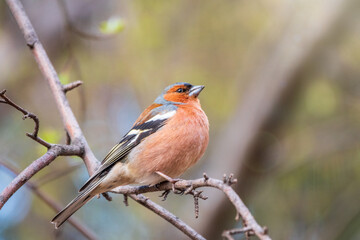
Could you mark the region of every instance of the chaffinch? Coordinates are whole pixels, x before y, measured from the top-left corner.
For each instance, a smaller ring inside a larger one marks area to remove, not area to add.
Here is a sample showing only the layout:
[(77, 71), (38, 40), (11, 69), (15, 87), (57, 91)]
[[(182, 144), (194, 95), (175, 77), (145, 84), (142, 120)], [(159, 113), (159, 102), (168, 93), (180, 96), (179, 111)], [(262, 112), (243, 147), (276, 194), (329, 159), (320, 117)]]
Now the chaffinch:
[(205, 86), (194, 86), (188, 83), (175, 83), (165, 88), (161, 95), (157, 97), (153, 104), (146, 108), (138, 118), (129, 132), (122, 138), (120, 142), (111, 149), (102, 162), (98, 170), (93, 174), (79, 191), (79, 195), (54, 217), (52, 221), (56, 228), (62, 225), (70, 216), (87, 202), (97, 195), (111, 190), (116, 187), (131, 184), (147, 184), (152, 185), (168, 179), (177, 177), (184, 173), (187, 169), (196, 163), (203, 155), (208, 144), (209, 136), (209, 124), (208, 119), (201, 107), (198, 96)]

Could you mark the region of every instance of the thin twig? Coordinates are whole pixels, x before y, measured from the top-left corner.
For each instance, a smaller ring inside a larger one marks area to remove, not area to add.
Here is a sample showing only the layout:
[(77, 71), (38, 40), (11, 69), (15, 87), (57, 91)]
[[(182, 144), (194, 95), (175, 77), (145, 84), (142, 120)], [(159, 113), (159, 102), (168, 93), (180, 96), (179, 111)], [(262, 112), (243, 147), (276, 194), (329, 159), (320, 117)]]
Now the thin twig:
[(25, 118), (28, 117), (33, 119), (35, 123), (35, 128), (32, 134), (27, 133), (27, 135), (39, 143), (47, 147), (48, 151), (41, 157), (36, 160), (25, 169), (1, 192), (0, 197), (0, 210), (10, 197), (27, 181), (34, 175), (39, 171), (49, 164), (58, 156), (67, 156), (71, 155), (82, 156), (84, 150), (80, 147), (75, 145), (64, 145), (50, 144), (38, 137), (39, 125), (39, 120), (37, 116), (29, 112), (17, 104), (16, 104), (5, 95), (6, 90), (0, 91), (0, 96), (4, 101), (0, 101), (13, 107), (23, 113)]
[(52, 145), (46, 153), (42, 156), (34, 161), (28, 166), (2, 191), (0, 195), (0, 210), (12, 195), (32, 177), (38, 172), (42, 169), (48, 165), (59, 156), (67, 156), (71, 155), (73, 156), (78, 155), (82, 155), (82, 149), (76, 146), (68, 145)]
[(233, 240), (235, 239), (231, 236), (234, 235), (242, 233), (247, 233), (252, 232), (252, 229), (249, 227), (243, 227), (245, 228), (240, 228), (228, 230), (223, 231), (222, 236), (224, 238), (228, 240)]
[(71, 90), (83, 84), (83, 82), (79, 80), (65, 85), (62, 86), (64, 87), (62, 87), (64, 92), (66, 93)]
[[(26, 186), (31, 189), (34, 194), (38, 196), (41, 200), (56, 212), (59, 212), (62, 208), (62, 206), (52, 199), (44, 192), (39, 189), (37, 184), (30, 182), (32, 181), (26, 181)], [(71, 217), (68, 221), (69, 223), (83, 235), (88, 239), (98, 239), (98, 238), (94, 232), (90, 229), (85, 226), (78, 220), (74, 217)], [(16, 175), (20, 174), (19, 173), (15, 168), (5, 162), (0, 161), (0, 164), (12, 172)]]
[(39, 121), (38, 117), (34, 114), (28, 111), (17, 104), (15, 103), (5, 95), (6, 91), (5, 88), (4, 90), (0, 92), (0, 96), (3, 100), (4, 101), (0, 101), (2, 103), (7, 104), (13, 107), (22, 113), (24, 114), (23, 119), (30, 118), (34, 121), (35, 125), (33, 133), (26, 133), (26, 135), (42, 145), (49, 149), (52, 145), (39, 137), (38, 138), (39, 126)]
[(136, 195), (137, 194), (130, 194), (129, 197), (136, 201), (145, 207), (149, 209), (173, 225), (184, 233), (192, 239), (199, 240), (205, 240), (205, 238), (198, 233), (173, 214), (162, 207), (156, 204), (150, 200), (146, 197), (140, 194)]
[(94, 155), (89, 146), (73, 113), (57, 74), (51, 62), (48, 57), (46, 52), (38, 38), (38, 37), (21, 3), (19, 0), (6, 0), (7, 3), (18, 25), (24, 36), (27, 45), (28, 45), (34, 56), (42, 73), (49, 85), (51, 90), (64, 125), (72, 141), (72, 143), (83, 148), (84, 155), (82, 157), (90, 175), (94, 173), (99, 166), (99, 162)]
[(115, 193), (126, 194), (131, 196), (131, 194), (140, 194), (150, 192), (163, 191), (172, 190), (174, 186), (175, 189), (185, 191), (191, 186), (192, 186), (194, 190), (201, 187), (213, 187), (218, 189), (222, 191), (232, 203), (237, 211), (240, 215), (244, 221), (244, 226), (249, 227), (253, 230), (255, 234), (259, 239), (264, 240), (268, 240), (272, 239), (268, 235), (266, 229), (260, 226), (240, 198), (232, 188), (229, 183), (229, 179), (233, 180), (230, 182), (235, 182), (235, 180), (225, 175), (224, 180), (220, 180), (207, 177), (208, 178), (201, 178), (193, 180), (180, 180), (175, 183), (166, 182), (159, 184), (155, 186), (123, 186), (113, 189), (111, 192)]

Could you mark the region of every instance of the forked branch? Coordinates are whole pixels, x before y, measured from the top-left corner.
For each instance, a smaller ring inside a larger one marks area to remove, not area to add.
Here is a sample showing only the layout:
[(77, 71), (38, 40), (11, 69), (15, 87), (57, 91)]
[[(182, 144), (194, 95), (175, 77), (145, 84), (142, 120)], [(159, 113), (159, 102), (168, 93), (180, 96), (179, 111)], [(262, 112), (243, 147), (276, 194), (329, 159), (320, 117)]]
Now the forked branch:
[(20, 1), (18, 0), (6, 0), (7, 3), (18, 25), (24, 36), (26, 43), (29, 47), (45, 79), (49, 85), (56, 104), (65, 128), (71, 139), (71, 142), (84, 149), (82, 157), (90, 175), (95, 172), (99, 165), (98, 161), (91, 150), (84, 136), (66, 97), (64, 87), (61, 83), (55, 69), (52, 64), (31, 23)]
[(33, 133), (26, 133), (26, 135), (39, 143), (49, 149), (51, 146), (51, 144), (47, 142), (39, 137), (38, 138), (39, 126), (39, 121), (38, 117), (34, 114), (28, 111), (15, 103), (11, 100), (5, 95), (6, 91), (5, 89), (0, 92), (0, 103), (8, 104), (9, 105), (13, 107), (24, 114), (23, 119), (30, 118), (34, 121), (35, 125)]
[(216, 188), (222, 191), (235, 207), (236, 211), (241, 217), (243, 219), (244, 225), (248, 231), (252, 231), (259, 239), (263, 240), (267, 240), (272, 239), (268, 236), (266, 227), (261, 227), (256, 221), (246, 206), (231, 186), (232, 184), (236, 183), (236, 181), (231, 174), (227, 177), (225, 176), (223, 180), (213, 179), (215, 178), (209, 178), (205, 173), (203, 178), (192, 180), (180, 180), (175, 183), (164, 182), (155, 186), (123, 186), (116, 188), (112, 190), (113, 193), (117, 193), (124, 194), (132, 196), (132, 194), (140, 194), (149, 192), (164, 191), (171, 191), (175, 186), (175, 190), (182, 192), (191, 191), (195, 191), (195, 189), (203, 187), (209, 187)]
[[(38, 188), (38, 185), (30, 181), (27, 181), (26, 186), (47, 205), (56, 212), (60, 211), (62, 208), (59, 204), (52, 199), (44, 192)], [(98, 239), (96, 235), (93, 231), (82, 224), (79, 220), (74, 217), (73, 217), (68, 220), (71, 225), (81, 233), (88, 239)], [(16, 169), (9, 164), (5, 163), (7, 162), (0, 161), (0, 164), (12, 172), (13, 174), (18, 175), (19, 173)]]

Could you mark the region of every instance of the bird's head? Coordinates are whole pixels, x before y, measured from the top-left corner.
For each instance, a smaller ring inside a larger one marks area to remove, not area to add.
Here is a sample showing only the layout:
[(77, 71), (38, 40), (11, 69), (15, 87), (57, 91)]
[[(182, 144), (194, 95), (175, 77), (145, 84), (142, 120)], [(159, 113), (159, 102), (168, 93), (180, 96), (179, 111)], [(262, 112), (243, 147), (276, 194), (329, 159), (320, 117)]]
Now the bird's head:
[(198, 101), (197, 99), (200, 93), (204, 88), (204, 86), (202, 85), (192, 85), (188, 83), (180, 82), (182, 83), (176, 83), (169, 86), (165, 88), (161, 95), (155, 100), (155, 103), (163, 104), (168, 103), (177, 103), (184, 104), (189, 103), (193, 101)]

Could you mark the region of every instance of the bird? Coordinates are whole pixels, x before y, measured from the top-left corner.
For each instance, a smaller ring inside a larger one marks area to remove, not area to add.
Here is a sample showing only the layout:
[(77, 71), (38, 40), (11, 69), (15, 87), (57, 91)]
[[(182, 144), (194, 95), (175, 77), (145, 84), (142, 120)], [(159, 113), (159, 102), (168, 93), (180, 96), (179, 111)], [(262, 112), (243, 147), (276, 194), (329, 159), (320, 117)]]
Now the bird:
[(51, 222), (58, 228), (74, 213), (94, 197), (100, 194), (105, 193), (119, 186), (135, 184), (144, 185), (155, 185), (166, 180), (177, 178), (198, 161), (204, 154), (209, 141), (209, 122), (205, 113), (202, 109), (198, 96), (205, 86), (179, 82), (166, 87), (150, 106), (141, 113), (131, 128), (107, 154), (99, 167), (80, 189), (77, 197), (73, 199), (70, 203), (53, 218)]

